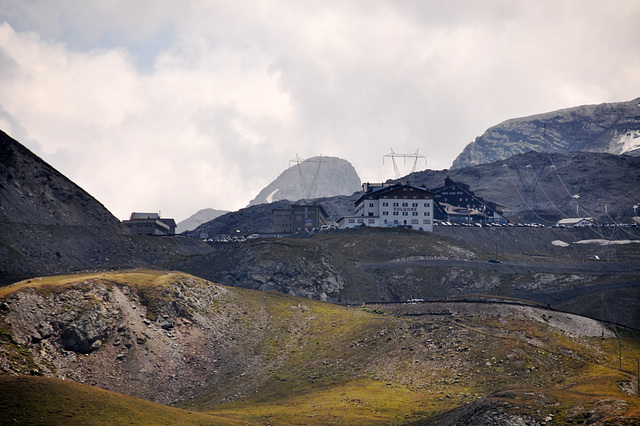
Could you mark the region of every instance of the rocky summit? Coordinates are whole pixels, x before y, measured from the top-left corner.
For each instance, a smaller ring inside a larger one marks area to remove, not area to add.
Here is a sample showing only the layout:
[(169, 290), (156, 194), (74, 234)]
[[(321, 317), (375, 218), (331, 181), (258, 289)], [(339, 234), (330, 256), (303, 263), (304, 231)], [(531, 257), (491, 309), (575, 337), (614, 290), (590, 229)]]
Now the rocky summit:
[(513, 155), (533, 151), (548, 153), (565, 153), (579, 151), (617, 154), (640, 155), (640, 97), (627, 102), (580, 106), (521, 118), (511, 119), (488, 129), (484, 134), (466, 146), (463, 151), (453, 162), (452, 169), (503, 160)]
[(249, 205), (254, 205), (284, 200), (295, 202), (299, 200), (344, 195), (350, 195), (359, 190), (361, 183), (357, 173), (353, 167), (348, 161), (334, 157), (320, 156), (297, 162), (283, 172), (251, 201)]

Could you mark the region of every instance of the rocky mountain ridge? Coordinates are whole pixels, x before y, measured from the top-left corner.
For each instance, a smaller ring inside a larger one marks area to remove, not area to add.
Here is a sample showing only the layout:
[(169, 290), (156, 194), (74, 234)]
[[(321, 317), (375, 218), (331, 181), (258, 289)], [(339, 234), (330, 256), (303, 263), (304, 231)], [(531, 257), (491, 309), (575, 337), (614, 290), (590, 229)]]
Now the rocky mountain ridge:
[(5, 133), (0, 131), (0, 285), (28, 277), (87, 269), (159, 265), (186, 255), (206, 252), (208, 247), (196, 240), (183, 238), (154, 238), (133, 234), (99, 202), (67, 178)]
[(623, 154), (640, 156), (640, 97), (627, 102), (611, 103), (581, 106), (520, 118), (511, 119), (490, 128), (473, 142), (469, 143), (453, 162), (452, 169), (490, 163), (508, 158), (514, 155), (532, 151), (544, 153), (592, 152), (599, 153)]

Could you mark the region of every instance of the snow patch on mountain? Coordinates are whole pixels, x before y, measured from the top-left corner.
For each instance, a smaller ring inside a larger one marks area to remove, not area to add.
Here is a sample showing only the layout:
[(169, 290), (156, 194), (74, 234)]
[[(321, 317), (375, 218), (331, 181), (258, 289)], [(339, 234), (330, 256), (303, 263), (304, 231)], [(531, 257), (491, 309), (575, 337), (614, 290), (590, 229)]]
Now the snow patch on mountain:
[(267, 203), (271, 203), (274, 201), (274, 197), (276, 193), (281, 189), (277, 188), (269, 194), (266, 198)]
[(620, 136), (619, 140), (617, 141), (616, 145), (619, 149), (619, 154), (622, 154), (639, 149), (640, 149), (640, 130), (629, 130)]

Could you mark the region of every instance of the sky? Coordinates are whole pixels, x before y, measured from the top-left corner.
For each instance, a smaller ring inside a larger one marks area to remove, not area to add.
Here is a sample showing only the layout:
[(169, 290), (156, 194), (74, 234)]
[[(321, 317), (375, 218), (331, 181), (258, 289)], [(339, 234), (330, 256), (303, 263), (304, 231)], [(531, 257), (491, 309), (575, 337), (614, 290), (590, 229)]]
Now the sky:
[[(170, 0), (0, 0), (0, 128), (91, 194), (122, 221), (133, 211), (157, 212), (180, 221), (203, 208), (237, 210), (244, 207), (298, 157), (333, 156), (351, 161), (363, 182), (378, 182), (395, 177), (392, 161), (384, 156), (390, 152), (425, 155), (416, 163), (417, 169), (447, 169), (464, 147), (491, 127), (509, 119), (581, 105), (628, 101), (640, 95), (640, 1), (632, 0), (397, 0), (250, 1)], [(403, 175), (413, 168), (413, 160), (396, 160)]]

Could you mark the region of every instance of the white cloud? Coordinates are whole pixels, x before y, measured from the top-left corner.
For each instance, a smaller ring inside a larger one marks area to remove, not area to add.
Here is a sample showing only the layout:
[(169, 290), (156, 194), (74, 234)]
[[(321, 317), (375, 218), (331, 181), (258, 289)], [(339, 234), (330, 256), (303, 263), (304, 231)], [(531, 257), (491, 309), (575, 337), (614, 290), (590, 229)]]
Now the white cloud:
[[(53, 0), (28, 2), (6, 2), (0, 10), (0, 62), (0, 125), (100, 200), (121, 220), (133, 210), (158, 210), (179, 220), (204, 207), (234, 210), (245, 205), (296, 156), (339, 155), (352, 162), (364, 180), (380, 180), (393, 176), (393, 166), (381, 157), (391, 149), (408, 154), (419, 148), (431, 168), (446, 168), (465, 145), (489, 127), (507, 119), (587, 103), (622, 101), (634, 98), (640, 91), (639, 3), (629, 0), (566, 2), (544, 1), (386, 1), (314, 2), (284, 1), (234, 2), (108, 1), (82, 2)], [(413, 164), (399, 163), (407, 173)]]

